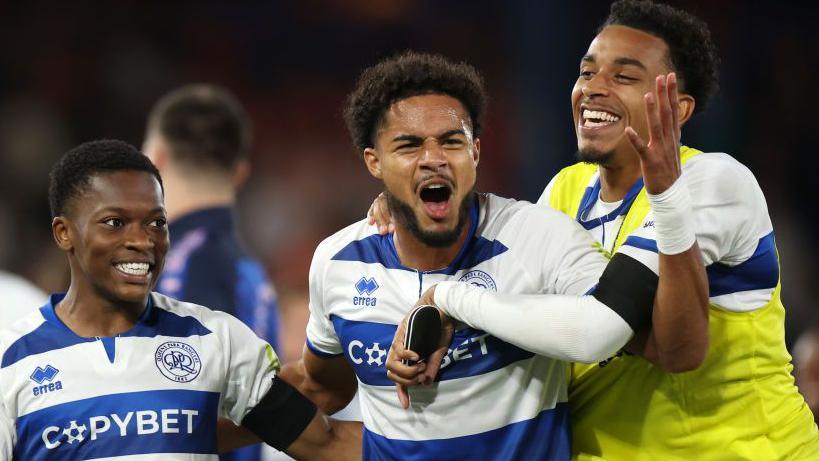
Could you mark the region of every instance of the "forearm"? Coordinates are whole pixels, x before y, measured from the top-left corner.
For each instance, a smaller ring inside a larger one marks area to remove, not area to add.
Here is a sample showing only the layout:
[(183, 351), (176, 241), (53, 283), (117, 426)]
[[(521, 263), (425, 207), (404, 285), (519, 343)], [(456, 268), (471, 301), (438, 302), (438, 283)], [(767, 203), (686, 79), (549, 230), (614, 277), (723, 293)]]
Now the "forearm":
[(643, 355), (655, 364), (669, 371), (676, 372), (692, 370), (701, 364), (708, 348), (708, 283), (699, 247), (695, 239), (694, 222), (690, 195), (686, 184), (681, 177), (673, 186), (661, 194), (648, 196), (653, 212), (656, 226), (659, 267), (659, 279), (652, 319), (652, 330)]
[(667, 255), (660, 253), (659, 262), (660, 275), (652, 319), (652, 333), (646, 346), (645, 358), (667, 371), (678, 372), (693, 370), (702, 363), (708, 348), (708, 284), (703, 268), (699, 248), (695, 243), (688, 251), (674, 255)]
[(316, 415), (301, 437), (288, 447), (285, 452), (297, 460), (325, 460), (330, 459), (344, 461), (360, 461), (362, 457), (362, 424), (358, 422), (334, 420), (321, 414)]
[(326, 414), (332, 414), (344, 408), (353, 397), (337, 388), (329, 388), (323, 385), (317, 380), (310, 376), (306, 371), (305, 365), (303, 360), (289, 363), (283, 366), (279, 374), (280, 377), (296, 388)]
[(632, 329), (618, 314), (592, 296), (540, 295), (518, 295), (502, 294), (478, 288), (465, 283), (444, 282), (435, 286), (435, 304), (452, 317), (525, 350), (561, 360), (590, 363), (606, 359), (623, 347), (632, 335)]

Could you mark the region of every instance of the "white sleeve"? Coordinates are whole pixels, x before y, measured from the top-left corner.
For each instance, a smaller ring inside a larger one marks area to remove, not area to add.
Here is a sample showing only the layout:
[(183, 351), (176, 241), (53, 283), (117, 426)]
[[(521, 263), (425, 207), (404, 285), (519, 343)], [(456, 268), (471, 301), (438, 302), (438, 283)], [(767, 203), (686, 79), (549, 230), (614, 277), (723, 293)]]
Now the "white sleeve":
[(323, 243), (317, 248), (312, 261), (309, 273), (309, 308), (310, 314), (306, 330), (307, 345), (311, 351), (320, 356), (334, 356), (342, 354), (342, 347), (328, 314), (324, 302), (324, 285), (326, 268), (330, 258)]
[(612, 310), (591, 296), (542, 295), (516, 295), (497, 293), (462, 282), (442, 282), (436, 285), (434, 296), (436, 304), (451, 316), (475, 328), (483, 330), (509, 343), (529, 351), (561, 360), (573, 362), (594, 363), (612, 356), (628, 342), (633, 332), (625, 320)]
[(591, 235), (576, 222), (567, 216), (550, 208), (533, 207), (522, 216), (521, 222), (512, 224), (517, 230), (511, 249), (514, 253), (514, 261), (520, 264), (528, 274), (545, 293), (576, 295), (586, 294), (596, 285), (606, 266), (607, 262)]
[(7, 460), (11, 460), (16, 436), (16, 433), (14, 420), (8, 412), (4, 402), (0, 398), (0, 459)]
[(551, 207), (550, 202), (550, 196), (557, 178), (557, 175), (554, 175), (547, 185), (539, 198), (536, 203), (539, 205)]
[[(747, 260), (757, 247), (760, 239), (773, 230), (764, 197), (758, 184), (748, 169), (724, 154), (702, 154), (688, 162), (683, 173), (692, 198), (692, 206), (696, 224), (696, 238), (706, 266), (716, 263), (735, 265)], [(649, 212), (640, 227), (628, 237), (620, 251), (640, 260), (657, 272), (657, 261), (656, 234), (653, 221), (653, 214)]]
[(237, 319), (227, 314), (220, 312), (215, 312), (218, 322), (224, 325), (222, 331), (226, 331), (226, 336), (223, 340), (223, 352), (227, 369), (227, 377), (222, 398), (222, 412), (238, 426), (250, 410), (265, 396), (272, 386), (272, 381), (280, 366), (279, 360), (273, 348), (266, 342), (257, 337), (250, 328)]
[[(726, 154), (708, 153), (692, 158), (683, 169), (683, 174), (690, 192), (696, 228), (696, 239), (709, 275), (709, 287), (711, 302), (733, 311), (750, 311), (765, 305), (773, 291), (778, 277), (778, 268), (773, 244), (772, 227), (764, 196), (753, 174), (744, 166)], [(633, 257), (657, 273), (659, 265), (653, 216), (650, 211), (643, 222), (625, 241), (618, 251)], [(755, 263), (741, 271), (731, 270), (753, 258)]]
[(697, 241), (703, 254), (703, 258), (706, 266), (716, 263), (734, 266), (747, 260), (755, 251), (761, 238), (772, 232), (772, 225), (763, 193), (753, 174), (743, 165), (725, 154), (702, 154), (690, 161), (688, 182), (694, 202), (697, 230)]

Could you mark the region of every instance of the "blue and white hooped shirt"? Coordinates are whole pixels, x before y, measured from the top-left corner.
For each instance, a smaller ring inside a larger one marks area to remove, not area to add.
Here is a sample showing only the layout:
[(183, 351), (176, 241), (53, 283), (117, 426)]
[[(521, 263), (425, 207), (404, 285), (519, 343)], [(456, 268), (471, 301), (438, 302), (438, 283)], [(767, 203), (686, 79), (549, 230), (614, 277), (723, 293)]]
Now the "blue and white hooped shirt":
[(238, 424), (270, 389), (278, 361), (271, 347), (257, 337), (241, 322), (227, 314), (152, 293), (145, 313), (133, 328), (115, 337), (87, 338), (77, 336), (58, 319), (53, 308), (65, 295), (53, 295), (41, 309), (0, 332), (0, 458), (22, 460), (126, 459), (131, 460), (216, 460), (216, 422), (218, 416), (226, 416)]
[(325, 240), (316, 251), (310, 273), (310, 317), (307, 330), (308, 347), (318, 356), (344, 356), (357, 374), (364, 425), (364, 458), (372, 460), (459, 460), (468, 459), (509, 460), (518, 459), (569, 460), (570, 454), (567, 397), (568, 363), (530, 353), (473, 328), (458, 328), (435, 385), (411, 389), (411, 409), (401, 409), (393, 382), (386, 379), (385, 359), (397, 326), (425, 289), (441, 281), (457, 280), (511, 294), (585, 294), (596, 284), (607, 262), (594, 248), (594, 241), (582, 227), (561, 213), (527, 203), (484, 194), (471, 210), (471, 226), (465, 245), (449, 267), (423, 273), (400, 265), (392, 235), (381, 236), (364, 221), (353, 224)]

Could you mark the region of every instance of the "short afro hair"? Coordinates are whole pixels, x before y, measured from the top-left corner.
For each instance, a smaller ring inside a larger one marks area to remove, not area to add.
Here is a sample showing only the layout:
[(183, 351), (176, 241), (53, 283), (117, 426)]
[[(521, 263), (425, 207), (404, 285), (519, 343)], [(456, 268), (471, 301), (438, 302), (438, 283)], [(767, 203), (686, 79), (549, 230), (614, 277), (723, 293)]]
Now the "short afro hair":
[(406, 52), (387, 59), (364, 70), (360, 77), (354, 90), (349, 96), (344, 113), (344, 117), (353, 142), (361, 154), (366, 148), (374, 146), (375, 132), (385, 113), (393, 103), (414, 96), (426, 94), (439, 94), (451, 96), (461, 102), (469, 115), (472, 129), (475, 136), (480, 134), (486, 107), (487, 98), (483, 83), (483, 78), (475, 68), (464, 62), (456, 63), (440, 55)]
[(117, 140), (98, 140), (84, 143), (70, 150), (55, 164), (50, 173), (49, 192), (49, 200), (52, 217), (65, 215), (70, 200), (81, 194), (90, 183), (91, 178), (97, 174), (121, 171), (141, 171), (151, 174), (156, 178), (164, 193), (164, 188), (160, 174), (151, 161), (133, 146), (125, 142)]
[(148, 120), (148, 133), (157, 132), (169, 143), (173, 158), (187, 164), (200, 167), (230, 171), (238, 161), (248, 156), (251, 142), (251, 124), (249, 116), (237, 98), (225, 88), (208, 84), (192, 84), (181, 87), (162, 96), (151, 111)]
[(608, 17), (598, 31), (610, 25), (619, 25), (637, 29), (662, 39), (669, 47), (670, 63), (680, 79), (681, 89), (695, 99), (695, 113), (703, 111), (707, 107), (718, 88), (719, 72), (719, 59), (716, 48), (707, 25), (699, 18), (689, 13), (664, 4), (656, 4), (649, 0), (619, 0), (612, 3)]

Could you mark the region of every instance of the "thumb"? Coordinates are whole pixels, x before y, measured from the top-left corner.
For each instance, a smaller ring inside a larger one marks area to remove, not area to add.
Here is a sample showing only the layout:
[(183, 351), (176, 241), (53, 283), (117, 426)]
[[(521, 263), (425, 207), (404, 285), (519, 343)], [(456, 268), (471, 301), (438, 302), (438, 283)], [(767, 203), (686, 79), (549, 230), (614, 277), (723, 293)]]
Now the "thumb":
[(410, 403), (409, 398), (408, 392), (406, 386), (400, 384), (396, 384), (396, 389), (399, 401), (403, 409), (408, 409)]
[(644, 159), (647, 155), (648, 148), (646, 143), (636, 132), (631, 126), (625, 128), (625, 132), (631, 144), (637, 152), (640, 157)]

